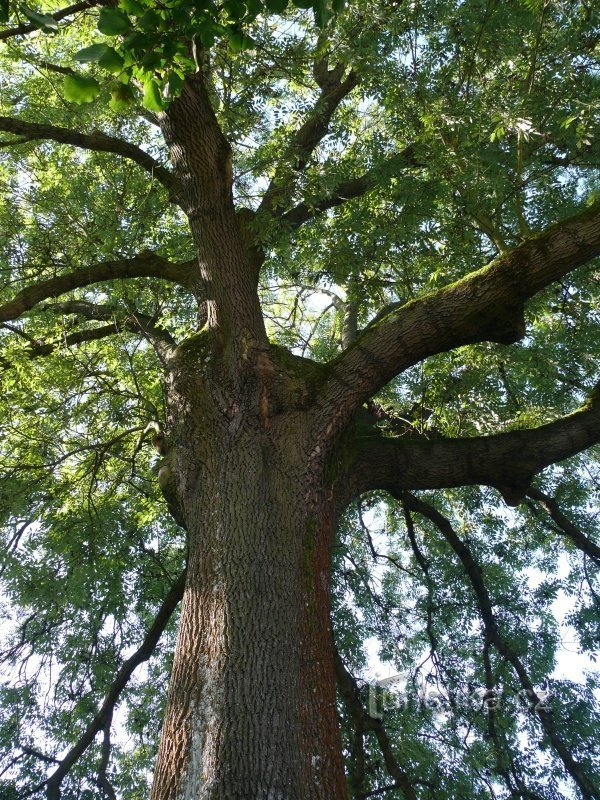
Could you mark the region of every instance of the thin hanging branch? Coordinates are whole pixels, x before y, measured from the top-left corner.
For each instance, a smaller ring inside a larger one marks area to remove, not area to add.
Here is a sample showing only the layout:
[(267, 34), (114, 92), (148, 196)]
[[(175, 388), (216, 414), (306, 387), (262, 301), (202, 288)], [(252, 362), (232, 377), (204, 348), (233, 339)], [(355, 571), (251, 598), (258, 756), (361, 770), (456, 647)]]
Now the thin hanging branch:
[(185, 569), (173, 584), (158, 611), (152, 624), (139, 648), (122, 665), (116, 675), (106, 695), (102, 705), (77, 742), (61, 760), (60, 765), (45, 782), (47, 787), (47, 800), (61, 800), (61, 782), (92, 743), (99, 732), (103, 730), (112, 717), (119, 699), (134, 671), (142, 663), (150, 658), (173, 613), (183, 596), (186, 577)]
[(109, 800), (117, 800), (117, 795), (113, 787), (108, 778), (107, 771), (110, 759), (111, 745), (111, 740), (110, 736), (112, 720), (112, 713), (104, 726), (102, 749), (101, 754), (101, 759), (98, 770), (97, 784), (101, 789), (105, 797)]
[(401, 497), (407, 508), (427, 518), (434, 524), (461, 562), (475, 594), (479, 610), (484, 626), (486, 638), (513, 668), (523, 689), (534, 706), (535, 712), (546, 735), (569, 773), (579, 788), (585, 800), (599, 800), (600, 792), (594, 785), (582, 766), (574, 757), (557, 730), (550, 712), (544, 708), (525, 667), (519, 656), (501, 633), (494, 613), (492, 601), (484, 581), (483, 572), (466, 543), (457, 535), (448, 519), (428, 503), (409, 493), (403, 493)]
[[(558, 532), (570, 540), (580, 550), (584, 553), (598, 566), (600, 566), (600, 547), (590, 539), (575, 525), (564, 515), (555, 499), (539, 490), (534, 487), (530, 487), (527, 492), (527, 496), (541, 505), (558, 527)], [(531, 510), (536, 513), (537, 509), (533, 504), (528, 504)]]
[[(486, 707), (488, 733), (492, 747), (495, 761), (496, 771), (503, 779), (509, 792), (511, 798), (526, 800), (545, 800), (541, 796), (527, 787), (518, 771), (506, 742), (501, 732), (501, 728), (497, 724), (496, 711), (492, 702)], [(486, 639), (483, 649), (482, 657), (485, 675), (487, 698), (491, 699), (495, 690), (495, 683), (490, 654), (490, 642)]]
[(335, 672), (339, 690), (345, 704), (354, 720), (356, 730), (363, 732), (373, 731), (376, 737), (388, 772), (402, 791), (407, 800), (417, 800), (417, 796), (408, 774), (400, 765), (393, 751), (392, 745), (381, 720), (371, 716), (364, 710), (358, 686), (355, 679), (346, 668), (336, 649), (334, 655)]

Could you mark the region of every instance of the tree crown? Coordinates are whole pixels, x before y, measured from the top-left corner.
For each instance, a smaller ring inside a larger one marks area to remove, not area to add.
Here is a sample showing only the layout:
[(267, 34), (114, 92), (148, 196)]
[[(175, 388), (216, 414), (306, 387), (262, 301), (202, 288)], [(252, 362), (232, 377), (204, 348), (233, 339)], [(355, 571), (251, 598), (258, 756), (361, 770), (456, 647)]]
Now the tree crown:
[[(145, 798), (171, 658), (186, 539), (162, 503), (151, 439), (167, 423), (165, 368), (174, 349), (198, 334), (207, 319), (179, 172), (172, 167), (160, 127), (189, 81), (199, 74), (232, 157), (233, 197), (271, 343), (310, 360), (328, 403), (374, 450), (336, 443), (337, 469), (354, 459), (365, 468), (348, 482), (351, 496), (333, 550), (333, 594), (342, 726), (353, 795), (435, 798), (506, 797), (557, 798), (579, 789), (570, 758), (592, 770), (598, 675), (591, 671), (576, 682), (553, 670), (565, 647), (592, 653), (598, 644), (597, 443), (598, 254), (598, 31), (596, 13), (588, 2), (342, 2), (259, 0), (189, 3), (87, 0), (65, 8), (3, 5), (0, 168), (0, 268), (2, 577), (7, 630), (1, 653), (8, 675), (2, 689), (0, 790), (9, 798), (44, 797), (48, 776), (68, 762), (62, 785), (65, 796), (119, 798)], [(375, 637), (382, 656), (406, 676), (403, 706), (386, 709), (383, 725), (356, 706), (356, 678), (367, 663), (364, 641)], [(424, 470), (412, 485), (407, 452), (445, 472), (440, 482)], [(554, 695), (545, 718), (532, 710), (544, 685)], [(483, 693), (498, 690), (502, 698), (494, 712), (485, 709)], [(438, 705), (423, 701), (423, 688), (437, 692)], [(508, 512), (502, 498), (522, 504)]]

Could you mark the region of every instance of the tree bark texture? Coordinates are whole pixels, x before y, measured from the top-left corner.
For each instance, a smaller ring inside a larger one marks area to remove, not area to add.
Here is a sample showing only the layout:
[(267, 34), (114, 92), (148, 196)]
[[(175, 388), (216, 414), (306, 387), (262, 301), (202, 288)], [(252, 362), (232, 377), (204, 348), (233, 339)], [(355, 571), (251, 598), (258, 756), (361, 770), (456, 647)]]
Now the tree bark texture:
[(198, 290), (205, 308), (206, 322), (212, 328), (219, 327), (232, 343), (235, 351), (257, 344), (266, 345), (267, 338), (257, 291), (255, 270), (251, 268), (246, 247), (235, 211), (232, 194), (232, 149), (218, 126), (202, 76), (198, 75), (186, 81), (181, 95), (161, 117), (161, 127), (171, 155), (177, 181), (178, 202), (187, 216), (198, 254)]
[(168, 369), (169, 422), (159, 480), (168, 501), (189, 532), (189, 551), (187, 579), (167, 709), (153, 787), (153, 800), (268, 800), (321, 800), (347, 797), (337, 716), (329, 604), (329, 556), (334, 523), (332, 505), (323, 491), (322, 461), (311, 448), (308, 408), (313, 400), (314, 368), (298, 372), (300, 361), (268, 345), (256, 288), (256, 269), (236, 216), (231, 191), (231, 151), (217, 124), (203, 80), (199, 74), (187, 82), (182, 93), (160, 120), (176, 174), (180, 203), (187, 215), (198, 251), (197, 290), (207, 320), (203, 330), (176, 349)]
[(194, 372), (193, 364), (203, 364), (207, 331), (177, 353), (171, 385), (172, 423), (167, 456), (161, 469), (170, 472), (189, 534), (188, 574), (166, 716), (154, 784), (153, 800), (251, 800), (328, 800), (346, 797), (335, 697), (333, 655), (329, 610), (329, 568), (331, 541), (335, 523), (330, 499), (322, 490), (323, 474), (309, 472), (310, 428), (308, 411), (298, 408), (271, 416), (270, 403), (303, 402), (307, 390), (289, 368), (278, 363), (277, 353), (264, 352), (253, 369), (257, 386), (248, 393), (244, 407), (224, 403), (219, 381)]

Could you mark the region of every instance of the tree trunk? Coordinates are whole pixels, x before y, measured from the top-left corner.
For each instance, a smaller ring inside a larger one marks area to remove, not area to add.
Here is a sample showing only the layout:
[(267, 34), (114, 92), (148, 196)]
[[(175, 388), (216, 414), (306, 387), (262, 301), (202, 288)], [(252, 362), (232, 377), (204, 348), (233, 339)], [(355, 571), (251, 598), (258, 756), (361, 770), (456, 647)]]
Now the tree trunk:
[(160, 119), (177, 175), (180, 195), (198, 251), (198, 298), (206, 310), (204, 330), (180, 345), (169, 367), (167, 390), (170, 410), (159, 480), (170, 505), (185, 523), (189, 538), (187, 583), (152, 796), (154, 800), (340, 800), (347, 797), (337, 716), (329, 601), (330, 546), (335, 523), (333, 505), (324, 489), (321, 451), (310, 431), (310, 408), (314, 403), (320, 368), (269, 345), (256, 290), (256, 270), (236, 218), (231, 191), (231, 150), (216, 121), (201, 74), (187, 79), (180, 96)]
[(249, 392), (248, 409), (221, 409), (221, 387), (196, 375), (189, 364), (202, 361), (204, 333), (181, 356), (172, 396), (180, 417), (173, 427), (169, 463), (189, 533), (189, 567), (176, 653), (153, 790), (153, 800), (268, 800), (338, 800), (347, 797), (337, 718), (329, 604), (330, 549), (334, 522), (331, 503), (318, 486), (323, 478), (308, 472), (309, 414), (298, 410), (271, 416), (269, 406), (277, 395), (277, 384), (290, 384), (289, 375), (270, 354), (263, 353), (259, 376), (269, 375), (269, 381)]

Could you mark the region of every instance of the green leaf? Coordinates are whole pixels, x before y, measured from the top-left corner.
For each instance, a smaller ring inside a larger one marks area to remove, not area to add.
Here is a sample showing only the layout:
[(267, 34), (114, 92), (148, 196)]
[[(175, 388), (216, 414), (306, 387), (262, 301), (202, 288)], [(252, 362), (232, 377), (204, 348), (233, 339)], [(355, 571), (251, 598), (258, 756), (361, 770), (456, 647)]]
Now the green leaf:
[(288, 5), (289, 0), (265, 0), (265, 5), (268, 10), (276, 13), (280, 13), (284, 11)]
[(90, 76), (80, 75), (67, 75), (64, 80), (63, 87), (65, 98), (69, 101), (74, 102), (79, 104), (92, 102), (100, 92), (100, 85), (97, 80)]
[(580, 114), (576, 114), (568, 117), (561, 122), (560, 127), (565, 129), (571, 126), (573, 122), (574, 122), (579, 119)]
[(254, 40), (249, 36), (238, 31), (235, 31), (229, 34), (229, 48), (234, 53), (238, 53), (252, 48), (255, 44)]
[(45, 32), (54, 32), (58, 31), (58, 21), (51, 15), (37, 12), (31, 9), (27, 5), (23, 4), (20, 6), (22, 12), (30, 21), (34, 25)]
[(151, 72), (159, 66), (163, 60), (162, 53), (155, 51), (150, 51), (143, 57), (140, 63), (144, 70)]
[(184, 7), (169, 8), (170, 17), (169, 21), (171, 25), (179, 28), (184, 29), (189, 20), (188, 8), (184, 6)]
[(331, 15), (327, 0), (313, 0), (312, 6), (317, 27), (322, 28), (326, 27)]
[(166, 62), (171, 62), (174, 56), (179, 52), (177, 46), (178, 43), (171, 38), (164, 37), (163, 41), (162, 41), (160, 50), (162, 54), (162, 56)]
[(154, 79), (150, 79), (144, 83), (143, 102), (144, 107), (152, 111), (158, 112), (164, 110), (165, 104), (161, 95), (159, 83)]
[(246, 13), (246, 7), (244, 3), (239, 0), (225, 0), (223, 7), (226, 12), (231, 19), (236, 20), (242, 20)]
[(178, 95), (183, 85), (184, 81), (183, 77), (179, 73), (172, 71), (168, 74), (167, 81), (167, 87), (168, 95), (169, 99), (172, 99)]
[(104, 43), (96, 43), (87, 47), (86, 47), (77, 52), (74, 57), (75, 61), (82, 63), (98, 62), (106, 53), (110, 49), (109, 46)]
[(108, 36), (114, 36), (128, 32), (131, 28), (131, 22), (126, 13), (117, 8), (103, 7), (100, 11), (97, 26), (100, 32)]
[(124, 63), (124, 59), (117, 51), (110, 47), (108, 47), (104, 55), (98, 61), (99, 66), (111, 73), (118, 74), (123, 69)]
[(301, 9), (309, 9), (313, 7), (313, 0), (293, 0), (293, 5)]
[(159, 14), (153, 10), (148, 10), (138, 19), (138, 24), (141, 29), (146, 32), (154, 32), (160, 30), (161, 26), (162, 20)]
[(340, 13), (344, 10), (346, 2), (346, 0), (332, 0), (332, 8), (335, 13)]
[(247, 11), (248, 16), (255, 17), (262, 12), (263, 8), (263, 3), (259, 0), (245, 0)]
[(136, 0), (120, 0), (120, 7), (127, 13), (138, 17), (145, 13), (146, 9), (143, 5)]
[(9, 17), (9, 0), (0, 0), (0, 22), (7, 22)]
[(130, 85), (119, 83), (115, 83), (111, 88), (111, 98), (109, 102), (109, 107), (114, 111), (118, 113), (127, 110), (133, 101), (135, 96), (133, 89)]
[(199, 36), (203, 47), (209, 49), (214, 45), (216, 38), (214, 30), (212, 26), (207, 26), (200, 30)]
[(141, 52), (145, 51), (149, 48), (151, 39), (140, 31), (135, 31), (123, 40), (122, 45), (122, 49), (134, 52)]
[(103, 68), (112, 73), (116, 73), (120, 72), (124, 64), (123, 58), (111, 47), (103, 43), (97, 43), (80, 50), (75, 56), (75, 60), (81, 63), (97, 62)]
[(240, 32), (234, 32), (229, 35), (229, 47), (232, 52), (237, 53), (241, 52), (244, 49), (242, 44), (244, 35)]

